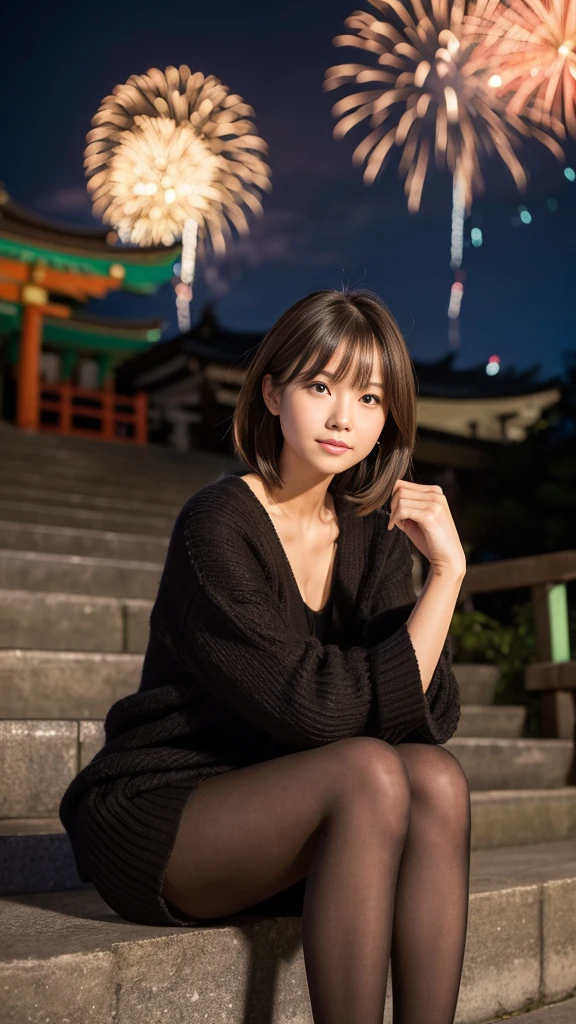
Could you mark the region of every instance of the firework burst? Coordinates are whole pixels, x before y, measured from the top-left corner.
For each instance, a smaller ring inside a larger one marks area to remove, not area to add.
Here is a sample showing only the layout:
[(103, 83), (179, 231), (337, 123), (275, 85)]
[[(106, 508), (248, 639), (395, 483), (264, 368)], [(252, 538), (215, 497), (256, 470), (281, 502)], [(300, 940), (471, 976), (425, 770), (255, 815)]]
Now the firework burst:
[(572, 0), (503, 0), (479, 0), (471, 4), (464, 21), (464, 30), (479, 42), (474, 61), (476, 66), (493, 72), (488, 80), (496, 95), (506, 101), (506, 112), (513, 115), (525, 114), (535, 123), (551, 129), (564, 139), (566, 127), (571, 135), (576, 137), (576, 3)]
[(426, 9), (420, 0), (369, 0), (381, 16), (356, 10), (344, 23), (357, 34), (336, 36), (334, 45), (357, 47), (376, 56), (376, 67), (359, 64), (342, 64), (327, 69), (323, 86), (326, 91), (348, 84), (376, 84), (376, 88), (355, 92), (338, 101), (331, 110), (340, 119), (333, 130), (337, 140), (366, 118), (371, 130), (354, 151), (352, 159), (355, 166), (366, 162), (363, 178), (366, 184), (373, 183), (394, 146), (403, 148), (398, 171), (404, 178), (409, 211), (418, 212), (432, 148), (438, 166), (447, 165), (468, 210), (474, 194), (485, 189), (479, 155), (498, 153), (521, 190), (528, 184), (525, 171), (514, 150), (521, 137), (536, 133), (549, 148), (560, 148), (543, 132), (525, 124), (519, 116), (504, 113), (484, 77), (468, 62), (476, 43), (463, 32), (464, 0), (431, 0)]
[(395, 146), (402, 150), (399, 165), (410, 213), (419, 211), (423, 187), (430, 164), (431, 150), (439, 167), (447, 166), (453, 177), (451, 260), (454, 276), (448, 309), (450, 346), (459, 345), (459, 319), (464, 287), (464, 272), (460, 270), (463, 253), (464, 217), (470, 210), (474, 194), (485, 191), (480, 156), (498, 153), (520, 190), (527, 186), (527, 174), (515, 151), (524, 136), (536, 136), (561, 159), (564, 155), (557, 142), (534, 124), (505, 109), (487, 80), (485, 69), (472, 62), (477, 45), (477, 36), (464, 28), (465, 0), (427, 0), (426, 7), (422, 0), (369, 0), (380, 16), (357, 10), (344, 22), (355, 34), (337, 36), (333, 41), (336, 46), (355, 46), (376, 57), (376, 66), (352, 63), (333, 66), (326, 71), (323, 87), (327, 91), (349, 83), (373, 87), (348, 95), (333, 105), (332, 113), (340, 119), (332, 132), (338, 140), (366, 118), (370, 131), (354, 150), (352, 160), (355, 165), (366, 163), (362, 180), (367, 184), (373, 183)]
[(188, 66), (167, 67), (164, 72), (155, 67), (142, 75), (133, 75), (102, 100), (87, 137), (84, 164), (95, 213), (115, 228), (122, 242), (142, 245), (170, 245), (182, 237), (183, 245), (181, 280), (177, 288), (180, 326), (189, 326), (189, 315), (184, 312), (190, 302), (196, 255), (223, 255), (233, 238), (231, 226), (242, 236), (250, 231), (244, 208), (259, 216), (263, 211), (259, 193), (270, 191), (270, 169), (259, 154), (267, 153), (267, 146), (250, 119), (255, 112), (216, 77), (191, 72)]

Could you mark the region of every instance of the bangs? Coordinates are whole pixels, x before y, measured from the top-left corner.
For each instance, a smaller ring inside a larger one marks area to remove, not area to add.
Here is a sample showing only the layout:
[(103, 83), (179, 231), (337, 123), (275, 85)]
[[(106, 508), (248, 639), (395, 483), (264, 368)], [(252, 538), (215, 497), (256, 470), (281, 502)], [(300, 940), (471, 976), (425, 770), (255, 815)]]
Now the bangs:
[(337, 365), (332, 380), (337, 383), (349, 378), (352, 389), (367, 390), (374, 375), (381, 374), (380, 382), (385, 388), (383, 347), (365, 320), (353, 318), (357, 321), (342, 326), (339, 333), (327, 330), (325, 325), (308, 337), (300, 358), (288, 372), (282, 381), (283, 385), (294, 383), (301, 384), (309, 383), (320, 373), (324, 371), (336, 351), (342, 348), (342, 356)]

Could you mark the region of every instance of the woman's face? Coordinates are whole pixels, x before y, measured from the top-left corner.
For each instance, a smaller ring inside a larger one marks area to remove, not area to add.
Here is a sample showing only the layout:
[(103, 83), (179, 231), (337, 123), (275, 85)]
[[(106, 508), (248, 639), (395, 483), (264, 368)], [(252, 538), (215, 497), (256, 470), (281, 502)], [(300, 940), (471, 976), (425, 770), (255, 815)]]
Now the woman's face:
[[(293, 383), (287, 386), (279, 397), (275, 397), (271, 389), (270, 375), (266, 374), (263, 380), (263, 396), (270, 411), (280, 416), (280, 424), (285, 443), (301, 461), (316, 468), (320, 475), (340, 473), (360, 462), (372, 451), (381, 433), (386, 419), (384, 385), (380, 353), (375, 347), (369, 388), (362, 390), (352, 389), (349, 377), (336, 385), (330, 378), (342, 357), (337, 350), (323, 370), (309, 384)], [(343, 442), (349, 447), (331, 450), (320, 443), (329, 437)], [(353, 366), (348, 376), (353, 377)]]

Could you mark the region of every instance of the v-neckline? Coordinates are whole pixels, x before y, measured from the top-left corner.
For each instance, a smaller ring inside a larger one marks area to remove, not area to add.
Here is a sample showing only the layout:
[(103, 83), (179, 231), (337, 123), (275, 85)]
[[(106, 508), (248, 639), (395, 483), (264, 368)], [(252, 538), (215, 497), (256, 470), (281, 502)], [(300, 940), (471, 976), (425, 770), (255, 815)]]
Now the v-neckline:
[(340, 555), (344, 532), (344, 524), (347, 516), (342, 515), (342, 509), (339, 495), (332, 493), (339, 529), (339, 534), (336, 542), (337, 548), (334, 558), (329, 596), (323, 607), (317, 611), (313, 609), (305, 602), (294, 574), (293, 569), (273, 520), (261, 501), (246, 482), (242, 480), (242, 475), (233, 473), (226, 478), (232, 477), (241, 481), (243, 487), (250, 495), (270, 524), (272, 530), (272, 534), (279, 549), (295, 592), (300, 600), (303, 610), (307, 609), (316, 616), (320, 615), (325, 612), (331, 601), (340, 572)]

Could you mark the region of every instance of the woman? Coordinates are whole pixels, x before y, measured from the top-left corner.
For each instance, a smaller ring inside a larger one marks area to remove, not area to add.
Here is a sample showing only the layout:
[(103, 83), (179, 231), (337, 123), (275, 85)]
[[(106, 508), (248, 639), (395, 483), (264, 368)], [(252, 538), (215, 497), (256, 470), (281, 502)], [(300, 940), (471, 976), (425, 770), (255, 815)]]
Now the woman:
[[(105, 719), (106, 744), (72, 782), (62, 800), (60, 815), (70, 835), (82, 880), (92, 881), (110, 907), (127, 919), (152, 924), (195, 926), (254, 907), (278, 893), (300, 892), (303, 947), (313, 1018), (323, 1024), (382, 1024), (389, 958), (392, 969), (395, 1024), (451, 1024), (461, 977), (467, 922), (470, 848), (470, 796), (460, 764), (442, 745), (454, 732), (461, 714), (448, 630), (465, 570), (464, 554), (442, 488), (405, 481), (417, 435), (413, 366), (398, 327), (385, 305), (372, 292), (327, 290), (308, 295), (284, 313), (256, 349), (232, 418), (234, 450), (252, 472), (224, 475), (189, 498), (176, 520), (151, 620), (139, 692), (115, 702)], [(409, 539), (430, 563), (427, 580), (416, 601)]]

